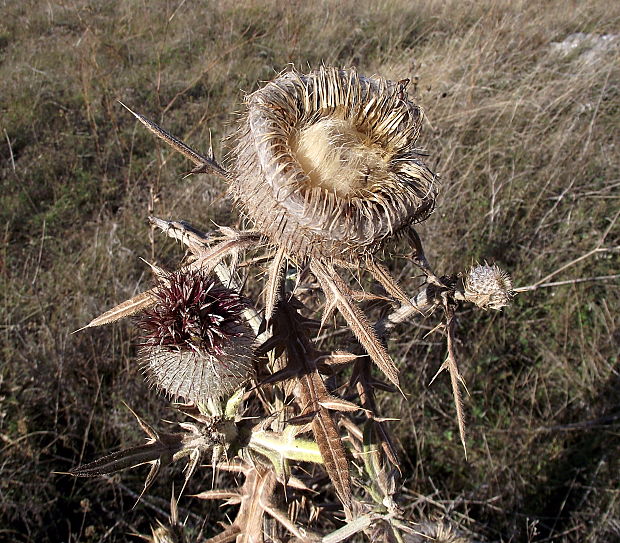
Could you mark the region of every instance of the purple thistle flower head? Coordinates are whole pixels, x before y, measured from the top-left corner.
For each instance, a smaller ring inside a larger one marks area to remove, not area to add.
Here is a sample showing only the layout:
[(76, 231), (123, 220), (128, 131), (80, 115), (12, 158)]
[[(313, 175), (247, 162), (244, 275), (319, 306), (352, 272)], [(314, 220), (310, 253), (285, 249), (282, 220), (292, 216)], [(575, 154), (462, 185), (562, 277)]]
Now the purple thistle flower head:
[(182, 398), (196, 403), (205, 401), (211, 397), (221, 397), (239, 388), (250, 376), (252, 365), (253, 335), (242, 314), (247, 305), (238, 293), (227, 288), (201, 270), (178, 270), (163, 277), (154, 291), (155, 304), (139, 316), (137, 322), (142, 332), (142, 356), (149, 381), (175, 399)]
[(204, 352), (214, 355), (222, 355), (225, 347), (232, 339), (241, 335), (244, 322), (242, 311), (247, 307), (239, 294), (221, 285), (199, 270), (185, 271), (180, 270), (166, 276), (155, 290), (156, 305), (143, 312), (139, 320), (139, 324), (143, 331), (144, 345), (191, 351)]

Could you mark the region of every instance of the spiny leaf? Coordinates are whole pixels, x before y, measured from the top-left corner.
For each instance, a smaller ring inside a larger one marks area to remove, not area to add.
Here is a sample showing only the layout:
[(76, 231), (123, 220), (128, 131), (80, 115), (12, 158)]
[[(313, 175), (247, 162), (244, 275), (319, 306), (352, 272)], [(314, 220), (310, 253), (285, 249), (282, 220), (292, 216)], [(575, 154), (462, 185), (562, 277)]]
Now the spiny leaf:
[(168, 274), (164, 269), (154, 264), (149, 262), (145, 259), (141, 257), (140, 256), (140, 260), (142, 260), (145, 264), (149, 266), (154, 274), (156, 276), (158, 280), (164, 280)]
[(94, 461), (77, 467), (70, 470), (69, 473), (77, 477), (95, 477), (113, 473), (145, 464), (157, 461), (162, 451), (161, 447), (156, 443), (149, 443), (147, 444), (133, 447), (107, 455)]
[(459, 383), (465, 383), (459, 372), (455, 357), (453, 351), (450, 338), (448, 348), (449, 352), (447, 360), (451, 383), (454, 399), (459, 429), (460, 440), (461, 440), (465, 455), (465, 459), (467, 459), (467, 453), (465, 435), (465, 421), (462, 397), (460, 390)]
[(143, 431), (148, 435), (150, 440), (155, 441), (159, 439), (159, 434), (156, 429), (149, 424), (136, 413), (128, 404), (123, 401), (123, 403), (125, 406), (136, 419)]
[(134, 314), (142, 310), (151, 306), (156, 302), (152, 294), (153, 290), (151, 289), (135, 296), (121, 303), (94, 319), (85, 326), (75, 331), (77, 332), (87, 328), (99, 326), (111, 323)]
[(404, 305), (410, 305), (410, 301), (408, 296), (400, 287), (386, 268), (371, 258), (366, 261), (366, 266), (373, 276), (386, 290), (390, 294)]
[(276, 253), (270, 267), (268, 282), (266, 287), (265, 302), (265, 318), (269, 323), (279, 296), (280, 286), (284, 270), (285, 252), (283, 248), (279, 248)]
[(237, 504), (241, 502), (241, 495), (237, 489), (215, 489), (201, 492), (197, 494), (188, 496), (191, 497), (196, 498), (204, 500), (227, 500), (227, 503)]
[(365, 355), (356, 354), (346, 351), (341, 351), (339, 350), (318, 358), (317, 361), (317, 365), (334, 366), (339, 366), (348, 364), (354, 361), (360, 357)]
[(454, 308), (445, 302), (447, 338), (447, 348), (448, 352), (445, 360), (434, 376), (429, 384), (432, 384), (439, 374), (446, 369), (449, 371), (458, 424), (460, 438), (464, 451), (467, 460), (467, 453), (465, 435), (465, 421), (462, 397), (459, 384), (462, 384), (467, 392), (467, 388), (458, 368), (454, 344), (455, 342), (455, 327)]
[(311, 269), (315, 274), (327, 296), (332, 298), (357, 338), (364, 347), (373, 361), (377, 364), (391, 382), (400, 390), (398, 375), (398, 370), (374, 332), (363, 313), (346, 294), (346, 287), (343, 282), (333, 269), (317, 260), (312, 260)]
[(236, 541), (238, 536), (240, 536), (242, 531), (241, 531), (240, 527), (234, 524), (224, 529), (224, 531), (210, 538), (203, 540), (207, 543), (232, 543)]
[(344, 351), (336, 351), (326, 355), (318, 357), (315, 363), (320, 373), (324, 375), (332, 375), (361, 356), (367, 356), (365, 355), (359, 355)]
[(323, 310), (321, 321), (321, 325), (320, 330), (326, 327), (327, 322), (334, 316), (337, 308), (337, 302), (334, 295), (329, 291), (325, 292), (326, 301), (325, 306)]
[(313, 432), (324, 462), (327, 471), (337, 493), (345, 508), (350, 510), (352, 503), (352, 498), (351, 483), (348, 464), (346, 457), (346, 453), (340, 436), (334, 422), (327, 409), (320, 406), (317, 415), (313, 420), (312, 425)]
[(301, 392), (301, 400), (305, 407), (305, 411), (312, 410), (316, 412), (312, 422), (312, 429), (324, 462), (326, 470), (332, 482), (337, 493), (345, 508), (350, 509), (352, 502), (351, 482), (346, 454), (339, 432), (327, 408), (321, 406), (321, 400), (331, 398), (317, 370), (311, 373), (303, 375), (299, 380)]
[(387, 297), (363, 291), (355, 290), (350, 290), (349, 294), (353, 300), (357, 303), (367, 302), (372, 301), (377, 301), (392, 302), (392, 299)]
[(150, 131), (175, 150), (185, 156), (197, 166), (191, 173), (214, 173), (226, 178), (228, 174), (212, 157), (207, 157), (199, 153), (192, 149), (183, 142), (160, 127), (156, 123), (133, 111), (127, 106), (120, 101), (118, 102), (131, 113)]
[(363, 357), (356, 361), (351, 378), (351, 384), (356, 383), (356, 387), (363, 407), (369, 412), (373, 414), (369, 423), (376, 431), (380, 445), (389, 460), (396, 468), (400, 470), (400, 465), (391, 439), (388, 432), (383, 423), (386, 419), (378, 416), (378, 411), (375, 400), (375, 391), (383, 387), (387, 387), (391, 392), (395, 392), (390, 386), (378, 381), (372, 377), (370, 369), (370, 362), (368, 357)]
[(219, 262), (227, 256), (242, 249), (255, 245), (260, 238), (257, 234), (243, 236), (237, 236), (232, 239), (228, 239), (216, 244), (209, 249), (199, 253), (196, 261), (188, 267), (193, 269), (202, 268), (209, 271), (215, 268)]
[(329, 395), (320, 399), (319, 399), (318, 403), (323, 407), (332, 411), (351, 412), (361, 411), (366, 411), (366, 410), (355, 404), (346, 400), (332, 396), (333, 395)]
[(209, 240), (209, 236), (200, 231), (183, 221), (167, 221), (153, 216), (149, 216), (150, 223), (158, 228), (164, 233), (170, 237), (184, 243), (195, 254), (206, 247)]
[[(277, 315), (274, 325), (276, 335), (282, 332), (295, 340), (285, 342), (287, 353), (287, 371), (296, 376), (298, 385), (295, 389), (303, 412), (295, 418), (295, 423), (304, 425), (310, 422), (318, 448), (329, 476), (340, 499), (348, 510), (352, 504), (351, 482), (347, 457), (336, 425), (327, 408), (323, 407), (320, 402), (324, 400), (328, 404), (332, 401), (336, 401), (329, 393), (318, 372), (317, 363), (319, 356), (303, 330), (303, 319), (291, 304), (287, 303)], [(287, 424), (292, 425), (290, 418)]]

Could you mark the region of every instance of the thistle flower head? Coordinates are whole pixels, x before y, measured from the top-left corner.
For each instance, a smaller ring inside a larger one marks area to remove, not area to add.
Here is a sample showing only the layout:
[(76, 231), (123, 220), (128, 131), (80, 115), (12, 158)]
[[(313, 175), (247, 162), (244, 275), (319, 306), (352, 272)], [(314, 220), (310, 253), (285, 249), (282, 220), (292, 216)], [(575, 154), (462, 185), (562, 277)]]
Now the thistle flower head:
[(349, 260), (375, 252), (393, 234), (411, 224), (425, 219), (433, 209), (436, 195), (436, 178), (419, 159), (415, 146), (423, 118), (422, 109), (408, 100), (403, 85), (380, 78), (370, 78), (359, 75), (353, 70), (323, 68), (306, 75), (294, 71), (282, 75), (246, 98), (247, 112), (242, 123), (235, 152), (235, 167), (231, 189), (242, 208), (259, 229), (272, 241), (292, 254)]
[(472, 267), (466, 275), (463, 282), (465, 299), (475, 304), (484, 309), (493, 309), (498, 310), (507, 305), (513, 297), (512, 284), (510, 276), (496, 265), (489, 265), (485, 263), (484, 265), (479, 265)]
[(239, 294), (226, 288), (199, 270), (191, 271), (180, 270), (165, 276), (153, 293), (155, 305), (139, 314), (138, 324), (142, 331), (142, 354), (145, 370), (151, 382), (174, 398), (181, 398), (198, 403), (213, 397), (220, 397), (237, 389), (248, 379), (251, 371), (252, 334), (243, 317), (244, 303)]

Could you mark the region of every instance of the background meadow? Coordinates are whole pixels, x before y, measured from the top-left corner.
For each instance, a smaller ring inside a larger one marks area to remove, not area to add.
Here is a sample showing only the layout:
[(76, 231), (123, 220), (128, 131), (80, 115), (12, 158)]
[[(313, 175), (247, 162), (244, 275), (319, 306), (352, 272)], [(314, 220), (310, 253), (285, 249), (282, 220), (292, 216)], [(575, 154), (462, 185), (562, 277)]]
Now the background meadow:
[[(495, 262), (511, 273), (516, 286), (617, 275), (620, 245), (620, 6), (608, 1), (364, 1), (318, 2), (82, 1), (4, 1), (0, 5), (0, 369), (0, 539), (22, 542), (139, 541), (130, 533), (147, 533), (156, 519), (165, 520), (172, 487), (182, 484), (178, 470), (164, 471), (147, 497), (133, 509), (147, 470), (141, 468), (113, 477), (83, 481), (53, 474), (144, 438), (123, 401), (149, 422), (172, 416), (166, 401), (145, 385), (136, 357), (135, 332), (128, 323), (70, 334), (106, 309), (150, 285), (150, 272), (139, 257), (172, 269), (183, 255), (182, 249), (148, 227), (147, 215), (186, 220), (201, 228), (237, 223), (222, 183), (212, 176), (183, 177), (191, 165), (155, 140), (117, 101), (121, 100), (197, 148), (207, 151), (211, 140), (217, 157), (225, 156), (224, 138), (232, 133), (244, 96), (291, 65), (303, 70), (325, 65), (354, 66), (363, 74), (410, 80), (409, 95), (426, 110), (427, 120), (418, 144), (429, 152), (428, 163), (441, 174), (442, 188), (437, 210), (419, 230), (431, 262), (440, 273), (456, 273), (479, 261)], [(402, 449), (405, 504), (414, 518), (447, 518), (482, 541), (612, 541), (620, 538), (620, 468), (619, 281), (617, 277), (524, 291), (501, 314), (464, 308), (459, 316), (460, 366), (467, 383), (468, 461), (462, 454), (447, 375), (427, 386), (445, 356), (442, 336), (428, 333), (437, 322), (413, 320), (398, 327), (389, 349), (401, 369), (406, 399), (386, 396), (382, 411), (400, 418), (392, 427)], [(197, 534), (212, 535), (211, 526), (226, 515), (227, 509), (185, 497), (180, 501), (181, 515)], [(395, 245), (385, 258), (405, 289), (415, 284), (405, 248)], [(211, 473), (203, 469), (192, 490), (211, 486)]]

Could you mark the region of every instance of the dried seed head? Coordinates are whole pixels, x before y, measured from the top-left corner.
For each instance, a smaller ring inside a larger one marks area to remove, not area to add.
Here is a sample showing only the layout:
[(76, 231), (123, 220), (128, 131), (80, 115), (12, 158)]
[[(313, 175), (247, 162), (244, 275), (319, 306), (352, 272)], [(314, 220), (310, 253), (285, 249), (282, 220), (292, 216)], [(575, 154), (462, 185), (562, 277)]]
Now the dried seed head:
[(226, 288), (201, 271), (180, 271), (166, 275), (154, 292), (156, 304), (139, 315), (138, 324), (142, 331), (142, 355), (144, 368), (150, 382), (175, 399), (181, 398), (196, 403), (223, 396), (239, 388), (250, 376), (252, 364), (253, 335), (242, 314), (245, 306), (239, 294)]
[(249, 217), (274, 243), (283, 247), (291, 254), (350, 260), (375, 251), (392, 235), (410, 224), (424, 220), (433, 209), (436, 195), (436, 177), (418, 158), (415, 146), (423, 118), (421, 109), (408, 100), (403, 86), (385, 79), (360, 76), (353, 70), (324, 68), (306, 75), (294, 71), (281, 76), (247, 97), (247, 110), (238, 137), (231, 191)]
[(484, 309), (494, 309), (498, 310), (507, 305), (513, 297), (512, 284), (510, 276), (495, 265), (484, 264), (472, 267), (464, 278), (464, 294), (466, 299)]

